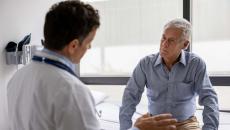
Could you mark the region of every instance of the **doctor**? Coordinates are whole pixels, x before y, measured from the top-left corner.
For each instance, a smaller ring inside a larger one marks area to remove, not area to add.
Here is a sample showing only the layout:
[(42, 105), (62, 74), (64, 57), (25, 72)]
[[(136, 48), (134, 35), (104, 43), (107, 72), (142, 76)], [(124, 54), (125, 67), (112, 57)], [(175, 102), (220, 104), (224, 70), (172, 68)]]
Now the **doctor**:
[[(53, 5), (46, 15), (44, 27), (44, 36), (45, 40), (43, 44), (44, 48), (42, 51), (37, 52), (33, 58), (31, 63), (16, 72), (8, 84), (8, 101), (10, 125), (11, 130), (99, 130), (100, 126), (95, 113), (95, 103), (89, 90), (77, 77), (74, 72), (74, 64), (79, 62), (85, 53), (91, 46), (92, 41), (100, 24), (98, 11), (94, 9), (91, 5), (75, 0), (70, 1), (65, 1)], [(164, 114), (152, 117), (145, 115), (139, 118), (132, 129), (141, 130), (173, 130), (176, 128), (173, 124), (177, 121), (172, 118), (170, 114)]]

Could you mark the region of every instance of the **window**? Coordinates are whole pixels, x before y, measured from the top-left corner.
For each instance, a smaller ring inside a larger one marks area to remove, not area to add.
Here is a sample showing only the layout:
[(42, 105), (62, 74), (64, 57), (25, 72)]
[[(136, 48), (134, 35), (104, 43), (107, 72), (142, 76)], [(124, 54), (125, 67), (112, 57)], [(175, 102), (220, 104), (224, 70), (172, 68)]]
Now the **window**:
[(80, 75), (83, 76), (130, 76), (130, 75), (140, 59), (147, 55), (158, 52), (159, 48), (160, 40), (162, 33), (164, 24), (173, 18), (179, 17), (183, 17), (183, 0), (166, 0), (162, 1), (156, 0), (104, 0), (102, 1), (97, 1), (90, 3), (99, 10), (101, 18), (101, 26), (98, 31), (95, 39), (92, 44), (93, 47), (88, 51), (82, 60), (80, 66)]
[[(120, 103), (126, 83), (135, 66), (140, 59), (146, 55), (158, 52), (161, 35), (163, 30), (163, 26), (167, 21), (177, 17), (183, 17), (191, 20), (193, 27), (193, 39), (190, 47), (191, 51), (199, 55), (206, 62), (209, 75), (217, 93), (219, 102), (220, 110), (225, 111), (230, 111), (230, 106), (227, 99), (229, 99), (228, 93), (230, 92), (230, 61), (228, 57), (230, 54), (230, 23), (229, 25), (230, 17), (230, 0), (215, 0), (211, 1), (207, 0), (178, 0), (174, 1), (168, 0), (161, 1), (155, 0), (102, 0), (104, 1), (92, 2), (92, 4), (100, 11), (101, 17), (101, 26), (93, 43), (93, 47), (82, 60), (80, 66), (81, 78), (85, 83), (90, 84), (89, 88), (93, 90), (98, 90), (105, 93), (111, 97), (106, 101), (114, 102), (118, 104)], [(141, 105), (147, 105), (146, 93), (142, 97)], [(222, 123), (222, 128), (225, 127)], [(227, 123), (226, 127), (229, 127)]]
[[(206, 63), (208, 72), (211, 77), (212, 83), (215, 87), (216, 91), (218, 95), (219, 106), (222, 111), (230, 111), (230, 106), (228, 103), (227, 99), (229, 99), (229, 94), (230, 89), (229, 85), (230, 85), (229, 81), (230, 69), (230, 62), (229, 58), (230, 54), (230, 22), (229, 24), (230, 18), (229, 14), (230, 10), (230, 0), (211, 0), (213, 1), (205, 0), (192, 0), (192, 16), (193, 32), (192, 51), (200, 56)], [(226, 86), (220, 86), (224, 84)]]
[(214, 0), (211, 2), (207, 0), (175, 0), (177, 1), (166, 0), (162, 1), (154, 0), (84, 0), (89, 2), (100, 11), (101, 19), (101, 26), (92, 44), (93, 48), (88, 51), (83, 59), (82, 59), (80, 67), (80, 74), (81, 80), (87, 84), (102, 84), (125, 85), (134, 68), (142, 57), (154, 53), (158, 52), (159, 47), (159, 43), (163, 28), (163, 26), (167, 21), (177, 17), (183, 17), (192, 21), (193, 27), (193, 40), (190, 47), (191, 51), (196, 53), (205, 60), (212, 84), (218, 86), (230, 86), (230, 60), (228, 60), (230, 45), (230, 31), (229, 27), (230, 15), (228, 15), (230, 3), (230, 0)]
[(229, 13), (230, 11), (230, 1), (228, 0), (211, 0), (213, 1), (205, 0), (193, 0), (192, 7), (192, 12), (193, 36), (192, 51), (196, 53), (204, 59), (207, 65), (207, 67), (209, 74), (213, 76), (213, 75), (217, 76), (220, 75), (225, 76), (230, 75), (230, 58), (229, 60), (230, 52), (230, 17)]

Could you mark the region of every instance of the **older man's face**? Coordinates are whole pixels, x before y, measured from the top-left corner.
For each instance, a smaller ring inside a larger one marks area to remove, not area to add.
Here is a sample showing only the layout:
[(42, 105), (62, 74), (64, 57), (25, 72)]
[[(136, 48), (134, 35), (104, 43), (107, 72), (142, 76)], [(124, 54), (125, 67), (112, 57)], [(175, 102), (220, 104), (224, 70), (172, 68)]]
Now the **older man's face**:
[(181, 29), (175, 28), (167, 28), (163, 33), (161, 40), (160, 49), (160, 54), (163, 59), (169, 59), (173, 60), (177, 59), (181, 51), (181, 50), (185, 48), (185, 44), (183, 44), (183, 41), (185, 41), (181, 39), (182, 31)]

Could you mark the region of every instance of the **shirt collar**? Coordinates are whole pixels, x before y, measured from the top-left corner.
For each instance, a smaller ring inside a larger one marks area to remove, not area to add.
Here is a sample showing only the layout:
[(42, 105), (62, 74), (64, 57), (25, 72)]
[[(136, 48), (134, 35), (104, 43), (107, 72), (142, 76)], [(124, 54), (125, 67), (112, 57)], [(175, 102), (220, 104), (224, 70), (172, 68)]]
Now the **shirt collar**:
[(180, 61), (179, 62), (183, 64), (185, 67), (186, 65), (186, 59), (184, 50), (182, 50), (181, 53)]
[(158, 54), (157, 59), (154, 65), (155, 68), (157, 65), (164, 63), (162, 61), (162, 58), (158, 52)]
[(44, 48), (43, 49), (40, 53), (35, 53), (41, 56), (43, 56), (51, 59), (56, 60), (60, 62), (61, 62), (69, 67), (75, 72), (75, 68), (76, 64), (75, 64), (69, 60), (69, 59), (62, 55), (48, 49)]
[[(184, 49), (183, 51), (182, 49), (180, 58), (179, 62), (183, 64), (185, 67), (186, 65), (186, 61)], [(161, 54), (159, 54), (154, 65), (154, 67), (155, 67), (160, 64), (163, 64), (162, 57), (159, 55)]]

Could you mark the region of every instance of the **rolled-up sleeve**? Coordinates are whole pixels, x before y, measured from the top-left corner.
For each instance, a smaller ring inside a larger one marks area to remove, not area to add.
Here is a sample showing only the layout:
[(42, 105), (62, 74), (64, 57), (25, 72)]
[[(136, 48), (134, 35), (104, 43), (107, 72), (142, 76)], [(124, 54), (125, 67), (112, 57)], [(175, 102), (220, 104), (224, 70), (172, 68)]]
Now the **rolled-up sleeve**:
[(136, 127), (133, 127), (129, 129), (127, 130), (140, 130), (140, 129)]
[(206, 70), (206, 66), (204, 62), (201, 60), (197, 68), (199, 68), (196, 78), (196, 82), (197, 92), (199, 95), (199, 104), (203, 106), (204, 106), (203, 115), (203, 120), (204, 124), (202, 130), (217, 130), (219, 125), (219, 111), (217, 95), (211, 83)]
[(129, 129), (132, 125), (132, 117), (134, 113), (136, 110), (136, 105), (140, 102), (142, 94), (144, 90), (144, 88), (146, 81), (145, 75), (143, 71), (143, 69), (140, 62), (136, 67), (134, 70), (132, 77), (129, 80), (127, 84), (127, 87), (125, 88), (122, 100), (122, 105), (120, 108), (119, 116), (120, 126), (120, 130), (125, 130)]

